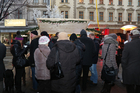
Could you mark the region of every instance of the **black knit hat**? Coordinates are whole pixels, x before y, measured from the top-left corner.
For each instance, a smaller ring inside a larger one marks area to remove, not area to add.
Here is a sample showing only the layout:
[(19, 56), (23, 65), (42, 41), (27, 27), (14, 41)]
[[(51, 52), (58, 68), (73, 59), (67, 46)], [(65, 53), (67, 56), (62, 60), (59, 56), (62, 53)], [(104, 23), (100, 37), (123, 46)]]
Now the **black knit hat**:
[(35, 31), (30, 32), (35, 35), (38, 35), (38, 33), (35, 29)]
[(42, 31), (40, 35), (42, 36), (46, 36), (49, 37), (49, 35), (46, 31)]
[(70, 39), (71, 41), (75, 41), (77, 38), (76, 34), (74, 32), (72, 35), (71, 33)]

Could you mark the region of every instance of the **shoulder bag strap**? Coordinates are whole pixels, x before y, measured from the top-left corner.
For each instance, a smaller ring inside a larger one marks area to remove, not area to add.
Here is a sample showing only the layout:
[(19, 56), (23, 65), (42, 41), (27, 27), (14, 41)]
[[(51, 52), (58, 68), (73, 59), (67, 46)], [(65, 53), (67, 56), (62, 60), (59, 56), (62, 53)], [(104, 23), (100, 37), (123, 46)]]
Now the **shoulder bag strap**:
[(106, 54), (104, 60), (105, 62), (103, 63), (106, 63), (106, 59), (107, 55), (110, 45), (110, 43), (109, 43)]
[(47, 58), (40, 49), (39, 47), (40, 52), (44, 55), (45, 58)]

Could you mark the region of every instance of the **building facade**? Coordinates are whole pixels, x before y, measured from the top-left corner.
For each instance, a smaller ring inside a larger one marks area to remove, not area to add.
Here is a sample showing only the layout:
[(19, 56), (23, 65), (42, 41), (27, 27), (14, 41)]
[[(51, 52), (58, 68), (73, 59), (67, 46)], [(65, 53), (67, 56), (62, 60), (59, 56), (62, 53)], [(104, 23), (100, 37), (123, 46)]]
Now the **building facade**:
[[(130, 24), (140, 26), (139, 24), (140, 22), (140, 0), (97, 0), (98, 16), (98, 17), (100, 28), (102, 31), (104, 28), (108, 28), (110, 29), (110, 33), (114, 32), (116, 33), (121, 32), (123, 31), (119, 29), (124, 25)], [(74, 18), (89, 19), (91, 20), (91, 24), (90, 26), (91, 28), (95, 28), (98, 27), (97, 22), (96, 2), (96, 0), (55, 0), (55, 4), (59, 7), (60, 12), (64, 12), (65, 10), (65, 18)]]
[[(138, 26), (139, 29), (140, 25), (140, 0), (97, 0), (98, 18), (101, 31), (102, 30), (106, 29), (104, 28), (108, 28), (110, 29), (110, 33), (114, 32), (116, 33), (121, 32), (122, 34), (122, 30), (120, 30), (121, 27), (125, 25), (130, 24)], [(96, 28), (98, 27), (97, 22), (96, 2), (96, 0), (51, 0), (51, 4), (53, 8), (54, 5), (58, 6), (59, 12), (64, 14), (64, 18), (68, 18), (85, 19), (90, 19), (91, 23), (90, 28)], [(48, 5), (50, 4), (50, 0), (33, 0), (33, 1), (25, 6), (21, 9), (15, 12), (13, 19), (26, 19), (26, 26), (24, 27), (5, 27), (4, 24), (4, 20), (2, 21), (0, 21), (0, 31), (1, 33), (0, 38), (2, 42), (4, 38), (9, 38), (9, 40), (14, 37), (15, 32), (19, 30), (22, 31), (26, 30), (27, 29), (33, 28), (37, 26), (33, 17), (33, 9), (37, 9), (41, 11), (42, 15), (45, 14), (46, 10), (46, 5)], [(7, 18), (8, 19), (9, 15)]]

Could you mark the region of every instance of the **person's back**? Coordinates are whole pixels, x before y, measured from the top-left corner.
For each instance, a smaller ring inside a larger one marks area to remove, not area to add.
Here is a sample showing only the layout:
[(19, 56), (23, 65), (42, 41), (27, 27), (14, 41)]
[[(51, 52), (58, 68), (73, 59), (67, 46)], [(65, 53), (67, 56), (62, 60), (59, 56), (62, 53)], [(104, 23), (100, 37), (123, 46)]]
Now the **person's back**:
[(126, 86), (127, 93), (140, 93), (140, 56), (139, 58), (140, 52), (140, 46), (139, 31), (137, 30), (132, 30), (130, 33), (132, 40), (132, 41), (127, 43), (124, 45), (124, 49), (122, 55), (122, 65), (123, 73), (122, 71), (123, 82)]
[(86, 65), (91, 66), (92, 65), (92, 61), (94, 60), (92, 60), (95, 55), (95, 53), (96, 53), (94, 48), (94, 44), (92, 40), (92, 39), (89, 38), (85, 36), (83, 36), (79, 38), (82, 43), (84, 44), (86, 48), (84, 52), (83, 62), (82, 65)]
[(86, 48), (83, 54), (82, 66), (83, 70), (83, 79), (82, 86), (82, 90), (85, 91), (87, 87), (86, 86), (88, 76), (89, 68), (92, 64), (93, 60), (94, 55), (95, 57), (96, 52), (94, 47), (95, 47), (94, 43), (93, 43), (92, 39), (88, 38), (87, 35), (86, 31), (83, 29), (80, 33), (81, 37), (79, 38), (81, 42), (85, 45)]
[[(134, 78), (136, 77), (140, 77), (140, 56), (139, 58), (140, 52), (140, 39), (135, 39), (135, 40), (133, 39), (132, 41), (126, 44), (123, 52), (122, 62), (122, 66), (124, 70), (125, 68), (125, 72), (123, 74), (124, 78), (123, 79), (123, 83), (126, 84), (133, 84), (140, 85), (140, 82), (137, 81), (139, 81), (138, 78)], [(129, 78), (124, 75), (128, 75), (127, 76), (129, 75)], [(127, 58), (127, 60), (125, 59), (124, 61), (124, 58)], [(127, 82), (128, 81), (130, 82)]]
[[(52, 49), (48, 58), (47, 63), (46, 61), (47, 65), (48, 69), (49, 69), (54, 66), (55, 62), (56, 48), (57, 47), (58, 47), (59, 57), (60, 55), (59, 59), (61, 64), (61, 66), (64, 76), (65, 77), (57, 80), (52, 80), (52, 91), (56, 92), (57, 93), (57, 92), (66, 93), (74, 93), (74, 92), (76, 85), (76, 74), (75, 69), (76, 71), (76, 65), (79, 61), (80, 59), (79, 55), (78, 50), (74, 44), (74, 43), (71, 42), (67, 39), (69, 38), (62, 39), (62, 40), (59, 38), (58, 37), (59, 41), (58, 40)], [(64, 33), (65, 32), (61, 32), (60, 35)]]
[(0, 93), (2, 93), (3, 89), (3, 74), (5, 70), (5, 66), (4, 65), (3, 60), (6, 55), (6, 46), (0, 42)]

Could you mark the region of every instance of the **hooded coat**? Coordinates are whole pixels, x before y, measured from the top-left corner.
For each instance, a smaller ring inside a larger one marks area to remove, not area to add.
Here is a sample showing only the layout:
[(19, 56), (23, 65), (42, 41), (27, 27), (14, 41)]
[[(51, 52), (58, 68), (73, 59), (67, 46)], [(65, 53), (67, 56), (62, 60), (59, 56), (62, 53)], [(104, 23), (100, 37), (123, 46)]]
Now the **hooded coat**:
[(0, 42), (0, 81), (4, 80), (3, 79), (3, 74), (5, 71), (5, 66), (3, 62), (3, 60), (6, 55), (6, 46)]
[[(116, 58), (116, 51), (118, 43), (116, 40), (111, 37), (107, 36), (109, 37), (107, 37), (104, 39), (104, 43), (102, 47), (102, 58), (104, 59), (106, 54), (106, 52), (107, 54), (106, 61), (106, 65), (109, 67), (113, 67), (112, 66), (116, 69), (119, 67), (117, 67)], [(109, 44), (110, 44), (109, 48), (108, 53), (107, 52), (107, 49)], [(103, 59), (103, 61), (104, 63), (105, 61)]]
[(93, 56), (94, 58), (96, 54), (95, 45), (91, 38), (88, 38), (85, 30), (82, 30), (80, 34), (81, 34), (81, 37), (79, 38), (80, 40), (85, 46), (86, 47), (84, 52), (83, 55), (82, 65), (91, 66), (93, 62)]
[(77, 65), (80, 59), (79, 55), (78, 50), (75, 45), (75, 44), (71, 42), (68, 40), (60, 40), (59, 42), (58, 40), (52, 49), (49, 56), (48, 57), (47, 62), (46, 60), (46, 64), (48, 68), (49, 69), (50, 69), (54, 66), (55, 62), (56, 52), (56, 47), (58, 47), (59, 57), (60, 57), (59, 60), (61, 64), (61, 66), (64, 76), (63, 78), (56, 80), (52, 80), (51, 83), (52, 91), (54, 91), (62, 93), (71, 93), (75, 90), (76, 84), (76, 63)]
[(50, 72), (46, 66), (46, 61), (50, 52), (50, 48), (45, 45), (39, 45), (37, 49), (36, 49), (34, 54), (35, 64), (35, 77), (39, 80), (49, 80), (50, 78)]
[(123, 78), (123, 83), (125, 84), (136, 85), (140, 85), (140, 56), (139, 58), (140, 54), (140, 41), (139, 37), (134, 37), (136, 38), (133, 38), (131, 42), (129, 42), (124, 45), (124, 49), (122, 55), (122, 66), (123, 70), (122, 74)]

